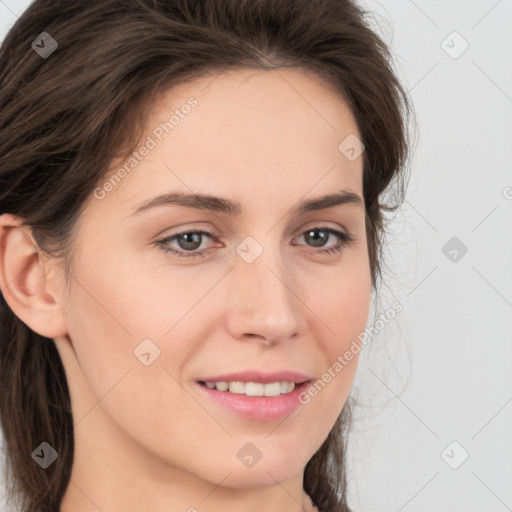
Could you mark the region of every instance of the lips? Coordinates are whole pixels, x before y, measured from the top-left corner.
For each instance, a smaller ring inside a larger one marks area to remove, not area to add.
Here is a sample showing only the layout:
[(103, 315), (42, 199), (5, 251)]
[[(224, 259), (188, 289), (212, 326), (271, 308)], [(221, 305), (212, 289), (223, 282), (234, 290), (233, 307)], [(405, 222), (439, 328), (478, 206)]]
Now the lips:
[(301, 406), (306, 407), (299, 401), (299, 396), (309, 384), (307, 382), (297, 385), (290, 393), (270, 397), (264, 396), (248, 396), (244, 394), (239, 394), (211, 389), (203, 385), (197, 384), (198, 393), (207, 400), (212, 402), (216, 407), (220, 407), (219, 412), (223, 410), (249, 420), (264, 421), (273, 421), (280, 420), (289, 415)]
[(293, 382), (296, 384), (301, 384), (311, 379), (312, 378), (300, 372), (290, 371), (284, 371), (269, 373), (265, 373), (254, 370), (213, 376), (198, 379), (197, 382), (211, 383), (220, 382), (251, 382), (264, 384), (276, 382)]
[[(262, 421), (271, 421), (281, 419), (289, 415), (300, 406), (299, 395), (309, 384), (312, 379), (303, 373), (288, 371), (269, 373), (264, 373), (256, 371), (249, 371), (236, 373), (217, 375), (201, 379), (196, 382), (200, 394), (223, 409), (248, 419)], [(243, 392), (256, 387), (273, 388), (276, 383), (282, 384), (286, 383), (290, 384), (290, 390), (282, 394), (271, 393), (272, 396), (250, 396)], [(221, 384), (221, 390), (216, 388)]]

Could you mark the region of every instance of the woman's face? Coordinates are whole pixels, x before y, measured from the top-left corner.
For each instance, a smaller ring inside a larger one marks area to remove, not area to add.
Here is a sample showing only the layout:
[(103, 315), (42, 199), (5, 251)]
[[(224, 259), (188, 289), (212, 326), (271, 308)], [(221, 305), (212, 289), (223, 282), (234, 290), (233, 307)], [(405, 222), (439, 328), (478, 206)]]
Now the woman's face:
[[(238, 70), (176, 86), (163, 95), (153, 109), (151, 121), (134, 160), (118, 173), (127, 161), (117, 162), (88, 202), (77, 227), (76, 259), (70, 276), (70, 299), (64, 307), (69, 335), (55, 340), (66, 369), (72, 399), (75, 427), (74, 481), (87, 488), (85, 467), (94, 466), (94, 476), (126, 480), (130, 487), (148, 479), (164, 480), (180, 475), (181, 481), (207, 481), (210, 487), (259, 488), (301, 479), (305, 465), (325, 440), (347, 398), (356, 369), (357, 355), (341, 369), (334, 367), (366, 325), (370, 302), (371, 286), (362, 191), (362, 156), (357, 145), (358, 129), (347, 106), (310, 73), (291, 68), (274, 71)], [(309, 202), (327, 195), (346, 193), (349, 198), (314, 207)], [(307, 387), (331, 369), (331, 378), (311, 397)], [(231, 391), (212, 389), (214, 381), (249, 381), (255, 384), (229, 384)], [(276, 395), (265, 397), (249, 397), (242, 393)]]

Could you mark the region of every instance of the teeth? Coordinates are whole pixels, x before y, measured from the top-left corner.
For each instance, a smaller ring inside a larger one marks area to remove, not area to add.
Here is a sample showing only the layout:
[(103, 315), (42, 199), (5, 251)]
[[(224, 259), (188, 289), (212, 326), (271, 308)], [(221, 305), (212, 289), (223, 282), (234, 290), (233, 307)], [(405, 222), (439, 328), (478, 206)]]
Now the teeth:
[(229, 387), (229, 383), (225, 382), (217, 382), (216, 384), (215, 382), (216, 389), (219, 391), (227, 391)]
[(245, 384), (242, 382), (230, 382), (229, 385), (229, 392), (231, 393), (240, 394), (244, 394), (245, 392)]
[[(237, 383), (239, 384), (241, 389), (242, 389), (241, 393), (245, 393), (248, 396), (263, 396), (264, 394), (265, 385), (261, 383), (257, 383), (249, 382), (247, 383)], [(230, 392), (231, 390), (231, 384), (230, 386)]]
[(289, 393), (295, 389), (295, 382), (277, 382), (262, 384), (264, 383), (246, 382), (235, 381), (233, 382), (209, 382), (204, 384), (210, 389), (215, 389), (218, 391), (228, 392), (236, 394), (244, 394), (248, 396), (264, 396), (271, 397)]
[(280, 385), (279, 381), (274, 383), (268, 383), (264, 385), (264, 390), (263, 392), (264, 396), (277, 396), (281, 394), (280, 391)]

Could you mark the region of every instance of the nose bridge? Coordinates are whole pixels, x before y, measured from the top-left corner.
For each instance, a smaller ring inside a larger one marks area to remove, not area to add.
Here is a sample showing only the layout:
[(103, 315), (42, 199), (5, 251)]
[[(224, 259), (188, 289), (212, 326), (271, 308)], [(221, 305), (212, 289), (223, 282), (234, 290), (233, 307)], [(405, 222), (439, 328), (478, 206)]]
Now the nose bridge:
[(300, 328), (300, 314), (297, 297), (294, 292), (293, 276), (284, 262), (277, 243), (274, 245), (267, 241), (264, 247), (253, 238), (249, 237), (237, 246), (232, 278), (229, 325), (233, 335), (239, 337), (250, 334), (261, 336), (268, 340), (278, 341), (293, 336)]

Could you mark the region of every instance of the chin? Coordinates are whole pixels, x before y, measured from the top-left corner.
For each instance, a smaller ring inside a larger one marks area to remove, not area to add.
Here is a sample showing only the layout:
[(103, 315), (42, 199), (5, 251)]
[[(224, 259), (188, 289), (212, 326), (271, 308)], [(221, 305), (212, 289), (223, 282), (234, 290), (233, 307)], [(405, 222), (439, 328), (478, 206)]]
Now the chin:
[(294, 465), (290, 464), (283, 465), (283, 461), (277, 461), (273, 463), (268, 460), (265, 464), (262, 459), (251, 468), (239, 467), (231, 468), (232, 472), (223, 484), (227, 487), (242, 489), (251, 488), (262, 488), (275, 486), (277, 482), (282, 483), (290, 480), (300, 475), (306, 466), (298, 462)]

